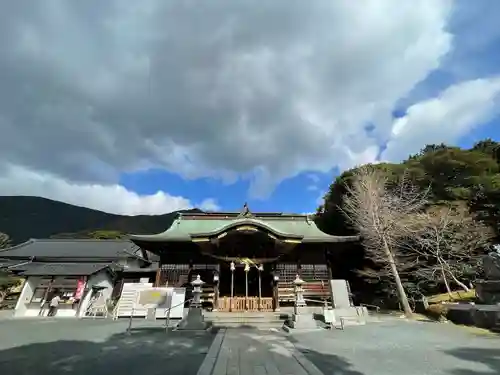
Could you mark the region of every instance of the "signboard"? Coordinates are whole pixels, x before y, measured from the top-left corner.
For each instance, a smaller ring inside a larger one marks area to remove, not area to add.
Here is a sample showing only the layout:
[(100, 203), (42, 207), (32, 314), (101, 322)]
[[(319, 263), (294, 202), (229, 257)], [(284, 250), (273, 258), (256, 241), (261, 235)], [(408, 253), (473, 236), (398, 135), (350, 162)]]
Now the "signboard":
[(169, 298), (168, 288), (149, 288), (142, 290), (138, 290), (137, 293), (136, 307), (138, 308), (155, 309), (168, 306), (168, 302)]
[[(182, 319), (184, 316), (184, 307), (186, 288), (178, 288), (168, 287), (164, 289), (167, 289), (168, 297), (165, 305), (160, 307), (156, 309), (156, 318), (165, 318), (169, 313), (169, 318), (176, 319)], [(167, 310), (170, 309), (170, 312)]]

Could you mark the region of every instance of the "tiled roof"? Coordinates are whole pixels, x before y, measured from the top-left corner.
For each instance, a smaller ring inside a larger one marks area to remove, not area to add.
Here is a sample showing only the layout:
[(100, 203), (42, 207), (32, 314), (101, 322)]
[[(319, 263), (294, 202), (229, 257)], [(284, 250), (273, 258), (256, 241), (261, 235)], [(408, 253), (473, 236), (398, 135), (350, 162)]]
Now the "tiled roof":
[(49, 276), (88, 276), (112, 266), (111, 264), (99, 263), (32, 263), (22, 266), (23, 270), (20, 274), (27, 276), (42, 276), (40, 275)]
[(215, 218), (205, 219), (196, 219), (180, 217), (174, 221), (170, 228), (163, 233), (151, 235), (130, 235), (131, 241), (155, 241), (159, 242), (164, 241), (191, 241), (193, 237), (204, 236), (213, 236), (239, 226), (253, 226), (258, 227), (271, 233), (278, 237), (299, 239), (303, 242), (345, 242), (358, 240), (358, 236), (334, 236), (323, 232), (318, 228), (313, 220), (306, 215), (296, 215), (292, 216), (270, 217)]
[(32, 239), (26, 242), (4, 250), (0, 250), (0, 258), (28, 258), (33, 257), (62, 258), (66, 257), (71, 258), (101, 258), (112, 259), (129, 257), (137, 252), (137, 247), (131, 242), (127, 240), (104, 240), (82, 239)]

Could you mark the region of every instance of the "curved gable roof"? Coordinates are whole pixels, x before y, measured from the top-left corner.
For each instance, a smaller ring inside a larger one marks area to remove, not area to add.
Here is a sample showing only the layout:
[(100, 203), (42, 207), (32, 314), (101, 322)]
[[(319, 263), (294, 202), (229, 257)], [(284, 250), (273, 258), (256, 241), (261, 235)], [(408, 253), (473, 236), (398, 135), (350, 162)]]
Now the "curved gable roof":
[(207, 237), (211, 237), (222, 233), (233, 228), (245, 225), (252, 225), (266, 230), (278, 237), (283, 238), (297, 239), (303, 242), (341, 242), (356, 241), (360, 238), (357, 236), (332, 236), (321, 231), (316, 225), (313, 220), (304, 215), (296, 216), (273, 218), (257, 218), (253, 217), (233, 218), (225, 218), (189, 219), (179, 217), (172, 223), (171, 227), (164, 232), (158, 234), (148, 235), (128, 235), (132, 241), (143, 242), (183, 242), (190, 241), (194, 238)]

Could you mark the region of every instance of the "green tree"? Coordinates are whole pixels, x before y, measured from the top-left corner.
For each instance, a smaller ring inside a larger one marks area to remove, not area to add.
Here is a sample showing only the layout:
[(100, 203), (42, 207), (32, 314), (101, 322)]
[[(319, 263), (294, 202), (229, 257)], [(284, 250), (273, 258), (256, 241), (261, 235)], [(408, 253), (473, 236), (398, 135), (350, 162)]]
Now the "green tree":
[[(0, 270), (0, 304), (1, 304), (11, 289), (12, 288), (18, 285), (22, 281), (18, 278), (14, 277), (7, 272)], [(11, 243), (10, 238), (7, 234), (0, 232), (0, 249), (4, 249), (9, 247)]]
[(9, 247), (11, 243), (10, 238), (7, 234), (0, 232), (0, 250)]

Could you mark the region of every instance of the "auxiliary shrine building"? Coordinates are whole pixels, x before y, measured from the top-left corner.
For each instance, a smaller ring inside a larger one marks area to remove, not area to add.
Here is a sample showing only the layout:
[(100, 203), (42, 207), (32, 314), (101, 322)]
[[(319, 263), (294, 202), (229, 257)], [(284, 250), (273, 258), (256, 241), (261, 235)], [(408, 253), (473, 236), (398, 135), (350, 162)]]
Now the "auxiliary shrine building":
[(190, 282), (199, 275), (205, 283), (203, 287), (203, 304), (205, 308), (223, 311), (261, 310), (274, 311), (284, 304), (293, 303), (293, 281), (298, 274), (304, 281), (304, 297), (313, 301), (333, 300), (328, 282), (336, 272), (343, 250), (359, 238), (355, 236), (332, 236), (321, 231), (309, 215), (274, 213), (251, 213), (246, 204), (240, 213), (181, 213), (164, 233), (145, 235), (130, 234), (128, 240), (34, 240), (0, 251), (0, 267), (27, 279), (16, 307), (19, 315), (40, 315), (38, 304), (49, 297), (55, 284), (68, 300), (67, 315), (83, 317), (90, 308), (92, 297), (98, 290), (100, 298), (107, 300), (117, 299), (121, 294), (124, 283), (150, 283), (156, 286), (186, 287), (189, 298)]

